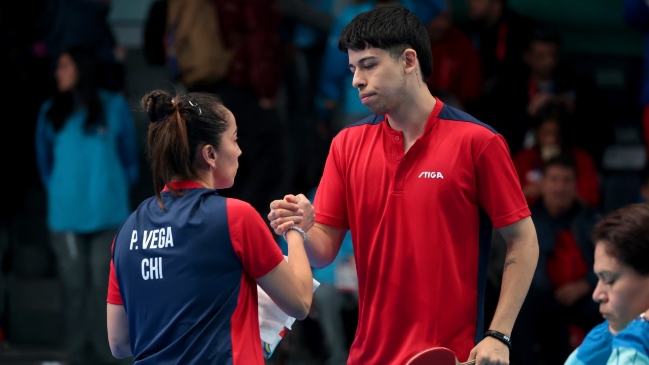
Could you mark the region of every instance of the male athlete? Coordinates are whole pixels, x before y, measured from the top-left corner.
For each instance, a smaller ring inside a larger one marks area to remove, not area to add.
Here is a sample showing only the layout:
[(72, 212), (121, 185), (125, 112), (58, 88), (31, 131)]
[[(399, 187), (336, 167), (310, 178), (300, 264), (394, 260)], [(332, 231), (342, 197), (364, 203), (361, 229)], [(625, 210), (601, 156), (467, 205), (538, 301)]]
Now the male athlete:
[[(426, 82), (432, 71), (432, 55), (426, 28), (413, 13), (398, 5), (385, 5), (360, 14), (344, 29), (339, 40), (339, 49), (348, 53), (349, 67), (360, 98), (374, 115), (342, 130), (333, 140), (313, 206), (303, 194), (271, 202), (268, 219), (278, 234), (278, 224), (290, 221), (305, 223), (301, 226), (309, 228), (305, 245), (311, 265), (319, 268), (330, 264), (336, 256), (347, 230), (351, 230), (358, 275), (359, 295), (359, 314), (357, 332), (348, 357), (348, 365), (403, 365), (414, 354), (434, 346), (448, 347), (462, 360), (475, 358), (478, 365), (509, 364), (509, 336), (530, 284), (538, 259), (538, 244), (534, 226), (504, 138), (489, 126), (467, 114), (444, 104), (430, 93)], [(492, 226), (499, 230), (508, 243), (500, 300), (487, 332), (483, 328), (484, 296)]]

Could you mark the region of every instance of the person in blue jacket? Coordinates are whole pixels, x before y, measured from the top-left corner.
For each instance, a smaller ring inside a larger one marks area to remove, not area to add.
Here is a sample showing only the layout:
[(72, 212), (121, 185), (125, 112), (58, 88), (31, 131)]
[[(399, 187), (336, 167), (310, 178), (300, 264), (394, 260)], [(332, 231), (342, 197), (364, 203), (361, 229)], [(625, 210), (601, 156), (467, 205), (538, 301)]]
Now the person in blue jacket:
[(592, 239), (595, 244), (595, 257), (594, 270), (598, 277), (598, 283), (591, 297), (599, 304), (600, 312), (605, 320), (590, 331), (582, 343), (566, 360), (565, 365), (649, 365), (649, 259), (649, 202), (626, 205), (610, 213), (599, 221), (593, 230)]
[(47, 198), (46, 220), (51, 246), (57, 260), (58, 274), (64, 286), (66, 298), (66, 346), (71, 364), (102, 363), (116, 362), (110, 352), (106, 331), (105, 297), (110, 259), (110, 246), (115, 232), (131, 211), (130, 200), (131, 187), (138, 181), (140, 171), (135, 121), (125, 97), (121, 94), (103, 89), (99, 86), (97, 68), (100, 64), (96, 52), (81, 46), (74, 46), (63, 51), (58, 55), (55, 73), (56, 92), (40, 106), (35, 135), (37, 167)]

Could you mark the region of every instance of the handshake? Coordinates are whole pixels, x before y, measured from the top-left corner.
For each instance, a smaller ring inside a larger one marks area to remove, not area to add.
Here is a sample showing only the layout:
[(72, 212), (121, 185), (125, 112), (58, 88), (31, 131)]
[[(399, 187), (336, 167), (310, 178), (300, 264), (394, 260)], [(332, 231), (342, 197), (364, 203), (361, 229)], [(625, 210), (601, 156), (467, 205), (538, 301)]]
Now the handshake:
[(294, 195), (288, 194), (281, 200), (274, 200), (270, 205), (270, 211), (267, 218), (270, 222), (271, 227), (277, 235), (282, 235), (289, 227), (296, 226), (306, 233), (315, 224), (315, 215), (313, 206), (307, 197), (302, 194)]

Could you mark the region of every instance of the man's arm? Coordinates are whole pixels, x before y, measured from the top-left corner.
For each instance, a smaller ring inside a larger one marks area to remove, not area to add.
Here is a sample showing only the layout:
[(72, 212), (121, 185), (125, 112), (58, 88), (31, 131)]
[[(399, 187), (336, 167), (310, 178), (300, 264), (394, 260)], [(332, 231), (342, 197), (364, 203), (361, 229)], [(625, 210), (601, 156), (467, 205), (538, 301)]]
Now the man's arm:
[[(537, 264), (539, 252), (537, 236), (531, 217), (527, 217), (497, 230), (507, 242), (507, 249), (502, 278), (501, 292), (497, 307), (489, 329), (500, 332), (510, 337), (514, 324), (530, 286)], [(483, 365), (503, 364), (509, 364), (509, 352), (507, 346), (499, 340), (492, 337), (486, 337), (472, 349), (469, 359), (477, 359)]]
[(497, 230), (507, 242), (507, 251), (504, 265), (500, 297), (490, 328), (510, 336), (516, 319), (529, 289), (538, 261), (539, 250), (535, 227), (530, 216)]
[(336, 228), (318, 223), (316, 223), (312, 229), (307, 233), (307, 240), (305, 243), (305, 248), (310, 262), (313, 267), (320, 269), (332, 263), (338, 254), (347, 231), (347, 229)]

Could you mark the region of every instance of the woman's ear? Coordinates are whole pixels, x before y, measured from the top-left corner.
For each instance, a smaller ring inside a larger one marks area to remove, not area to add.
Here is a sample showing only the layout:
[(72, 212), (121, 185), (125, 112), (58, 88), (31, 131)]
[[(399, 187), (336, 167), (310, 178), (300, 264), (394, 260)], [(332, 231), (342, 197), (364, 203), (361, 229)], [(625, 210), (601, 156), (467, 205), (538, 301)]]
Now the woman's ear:
[(201, 152), (203, 159), (207, 166), (213, 170), (215, 169), (216, 165), (216, 161), (218, 157), (218, 154), (214, 147), (210, 144), (207, 144), (202, 147)]

